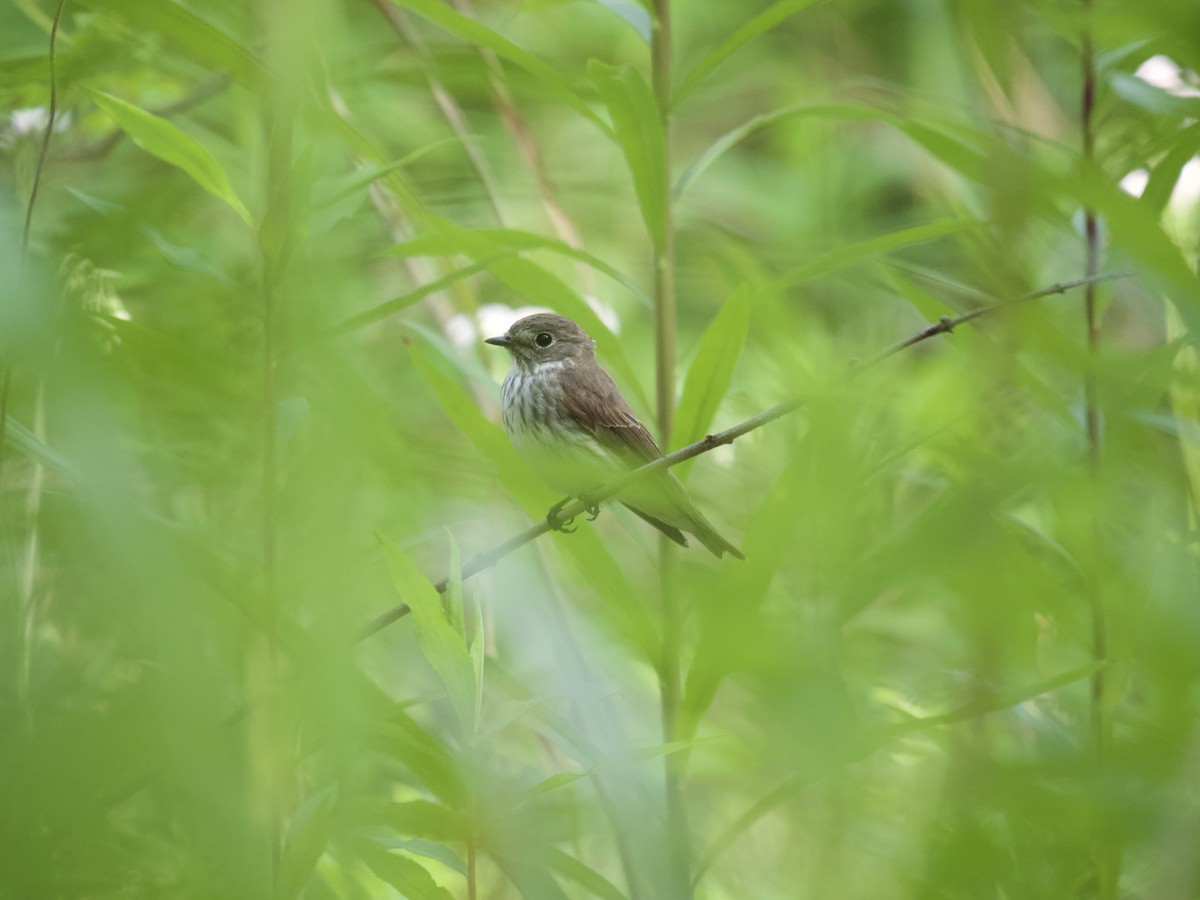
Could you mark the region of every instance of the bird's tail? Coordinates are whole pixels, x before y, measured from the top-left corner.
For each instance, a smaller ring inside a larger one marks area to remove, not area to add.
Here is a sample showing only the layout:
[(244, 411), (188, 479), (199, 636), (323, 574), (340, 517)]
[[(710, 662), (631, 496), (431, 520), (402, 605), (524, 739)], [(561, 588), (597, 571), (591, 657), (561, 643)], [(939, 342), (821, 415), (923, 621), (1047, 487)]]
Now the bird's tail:
[(693, 508), (691, 512), (692, 526), (690, 530), (699, 541), (719, 559), (727, 552), (735, 558), (742, 561), (746, 559), (740, 550), (721, 535), (705, 517)]

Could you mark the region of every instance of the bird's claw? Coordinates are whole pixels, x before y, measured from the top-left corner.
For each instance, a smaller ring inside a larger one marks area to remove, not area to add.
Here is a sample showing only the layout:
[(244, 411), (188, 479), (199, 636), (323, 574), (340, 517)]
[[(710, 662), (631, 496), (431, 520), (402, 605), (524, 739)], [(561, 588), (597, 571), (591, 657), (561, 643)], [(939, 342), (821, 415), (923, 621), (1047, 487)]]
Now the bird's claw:
[(558, 517), (564, 508), (572, 502), (572, 498), (567, 498), (553, 505), (547, 514), (546, 520), (551, 529), (567, 533), (574, 533), (578, 527), (571, 527), (574, 520), (573, 516), (564, 520), (560, 521)]
[(593, 521), (598, 517), (600, 510), (597, 503), (589, 503), (586, 508), (587, 517), (588, 521)]

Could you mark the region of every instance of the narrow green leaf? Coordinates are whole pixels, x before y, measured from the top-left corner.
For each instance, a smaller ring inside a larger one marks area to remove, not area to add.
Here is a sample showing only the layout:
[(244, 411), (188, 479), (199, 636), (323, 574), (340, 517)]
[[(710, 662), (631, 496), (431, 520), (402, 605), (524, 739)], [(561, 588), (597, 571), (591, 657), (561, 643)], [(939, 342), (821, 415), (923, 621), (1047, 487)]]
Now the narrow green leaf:
[(409, 801), (386, 804), (382, 822), (398, 833), (442, 842), (462, 840), (466, 833), (466, 824), (461, 815), (441, 805), (425, 801)]
[[(492, 242), (496, 247), (516, 252), (538, 249), (546, 250), (580, 262), (621, 284), (645, 303), (650, 306), (651, 298), (638, 283), (594, 255), (571, 246), (562, 241), (525, 231), (513, 229), (469, 229), (469, 233)], [(444, 234), (427, 234), (393, 246), (385, 251), (385, 255), (407, 257), (414, 256), (448, 256), (464, 252), (452, 235)]]
[(441, 0), (392, 0), (398, 5), (408, 9), (474, 46), (487, 49), (524, 70), (554, 96), (597, 126), (605, 134), (611, 136), (611, 130), (583, 99), (574, 91), (558, 71), (542, 60), (473, 19), (463, 15)]
[(154, 33), (161, 36), (184, 56), (203, 66), (206, 70), (227, 71), (242, 85), (254, 88), (267, 79), (265, 71), (255, 56), (234, 39), (208, 21), (175, 0), (76, 0), (83, 7), (115, 13), (123, 17), (140, 34)]
[(541, 516), (556, 497), (540, 481), (519, 455), (502, 429), (484, 417), (473, 400), (462, 387), (437, 369), (417, 345), (409, 346), (410, 357), (421, 376), (433, 390), (442, 410), (459, 430), (495, 467), (504, 486), (531, 516)]
[(474, 734), (474, 682), (472, 662), (463, 637), (451, 625), (439, 594), (431, 583), (392, 541), (380, 540), (395, 590), (411, 608), (417, 639), (423, 654), (443, 683), (467, 734)]
[(524, 802), (558, 788), (578, 781), (589, 776), (591, 772), (573, 773), (556, 773), (525, 790), (522, 794), (521, 802)]
[(747, 43), (799, 12), (821, 0), (780, 0), (738, 29), (720, 45), (708, 54), (681, 79), (672, 99), (672, 108), (677, 108), (715, 69)]
[(459, 268), (435, 280), (422, 285), (410, 292), (387, 301), (349, 318), (332, 328), (332, 332), (340, 334), (370, 325), (414, 305), (430, 295), (444, 290), (452, 284), (486, 270), (499, 257), (490, 257)]
[(933, 222), (898, 230), (834, 249), (818, 255), (809, 261), (786, 272), (775, 281), (774, 288), (780, 289), (821, 277), (849, 267), (866, 258), (890, 252), (903, 247), (926, 242), (980, 228), (980, 222), (958, 219), (944, 219)]
[(687, 372), (681, 399), (676, 415), (676, 433), (678, 442), (682, 445), (690, 444), (702, 437), (709, 427), (729, 386), (749, 330), (750, 312), (749, 288), (742, 286), (733, 292), (703, 334), (699, 348)]
[(665, 142), (656, 101), (649, 85), (638, 71), (626, 65), (617, 69), (593, 59), (588, 65), (588, 72), (609, 112), (617, 138), (632, 176), (644, 223), (655, 247), (662, 248), (666, 233), (666, 186), (667, 176)]
[(324, 851), (328, 841), (330, 823), (337, 799), (337, 786), (330, 786), (305, 801), (293, 815), (285, 842), (274, 896), (276, 900), (294, 900), (299, 897)]
[(207, 191), (230, 205), (248, 225), (254, 226), (254, 221), (235, 193), (224, 171), (214, 157), (200, 144), (172, 123), (113, 96), (89, 89), (88, 94), (140, 147), (165, 162), (182, 170)]
[(388, 852), (375, 844), (368, 844), (364, 849), (362, 856), (364, 862), (378, 878), (397, 890), (409, 900), (454, 900), (453, 895), (444, 888), (438, 885), (428, 871), (419, 863), (406, 855)]
[(1160, 213), (1167, 206), (1184, 166), (1200, 151), (1200, 122), (1180, 131), (1175, 137), (1172, 147), (1160, 161), (1154, 166), (1141, 199), (1152, 210)]
[(314, 192), (318, 195), (313, 202), (313, 209), (324, 209), (352, 196), (361, 191), (380, 179), (409, 165), (430, 153), (445, 146), (458, 143), (457, 138), (449, 137), (434, 141), (386, 165), (366, 167), (349, 175), (335, 179), (323, 179), (314, 186)]
[(461, 551), (451, 529), (445, 529), (449, 546), (449, 574), (447, 583), (446, 600), (449, 623), (457, 632), (465, 636), (465, 629), (463, 603), (463, 584), (461, 570)]
[(578, 884), (593, 895), (608, 900), (626, 900), (625, 895), (605, 877), (574, 857), (555, 847), (547, 847), (546, 852), (549, 866), (563, 876)]

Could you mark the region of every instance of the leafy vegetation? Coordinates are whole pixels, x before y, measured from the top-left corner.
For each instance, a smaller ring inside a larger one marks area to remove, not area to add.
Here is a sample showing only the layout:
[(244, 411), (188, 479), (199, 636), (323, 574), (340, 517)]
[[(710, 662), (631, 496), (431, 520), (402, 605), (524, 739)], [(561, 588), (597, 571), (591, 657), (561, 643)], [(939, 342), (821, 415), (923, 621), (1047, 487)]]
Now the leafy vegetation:
[[(14, 0), (0, 8), (0, 502), (0, 897), (477, 898), (1190, 898), (1200, 889), (1200, 591), (1196, 509), (1200, 496), (1200, 227), (1200, 7), (1185, 0), (1023, 0), (1007, 3), (600, 0), (389, 0), (244, 4), (233, 0)], [(504, 354), (481, 343), (533, 306), (580, 321), (638, 414), (672, 450), (798, 397), (800, 408), (674, 469), (747, 563), (661, 545), (621, 509), (470, 564), (543, 518), (557, 498), (517, 456), (498, 423)], [(936, 321), (995, 303), (999, 308), (881, 360), (878, 353)], [(1073, 291), (1017, 301), (1056, 284), (1082, 281)]]

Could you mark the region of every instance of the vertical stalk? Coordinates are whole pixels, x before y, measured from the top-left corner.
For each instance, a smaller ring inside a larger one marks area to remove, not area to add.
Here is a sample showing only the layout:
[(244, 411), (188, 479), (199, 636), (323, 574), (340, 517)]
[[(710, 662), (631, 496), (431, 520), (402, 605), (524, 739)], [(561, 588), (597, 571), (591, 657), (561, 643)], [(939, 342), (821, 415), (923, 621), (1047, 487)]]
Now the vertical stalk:
[(674, 217), (671, 189), (671, 142), (670, 127), (671, 83), (670, 72), (672, 51), (671, 38), (670, 0), (654, 0), (655, 19), (652, 40), (652, 83), (662, 129), (665, 161), (663, 190), (664, 226), (662, 245), (655, 248), (654, 285), (656, 340), (656, 399), (659, 437), (662, 447), (669, 447), (674, 413), (674, 385), (676, 306), (675, 298)]
[[(14, 595), (11, 621), (7, 623), (16, 651), (10, 656), (18, 663), (13, 683), (18, 701), (25, 698), (28, 685), (34, 612), (34, 591), (39, 555), (38, 522), (45, 471), (41, 462), (35, 460), (27, 496), (26, 516), (29, 532), (24, 559), (18, 565), (15, 533), (10, 546), (6, 522), (0, 516), (5, 556), (11, 555), (14, 574)], [(34, 212), (39, 194), (43, 172), (55, 126), (58, 106), (57, 71), (57, 42), (66, 0), (60, 0), (51, 25), (48, 55), (50, 80), (47, 118), (23, 221), (17, 287), (18, 294), (24, 287)], [(3, 474), (7, 448), (8, 423), (12, 389), (12, 363), (5, 359), (0, 387), (0, 499), (3, 499)], [(39, 438), (43, 437), (44, 381), (38, 387), (35, 404), (34, 431)], [(13, 529), (19, 529), (21, 524), (14, 515)]]
[[(1088, 350), (1084, 384), (1089, 461), (1094, 478), (1098, 472), (1101, 450), (1100, 418), (1095, 371), (1096, 356), (1100, 339), (1095, 280), (1098, 272), (1100, 251), (1098, 219), (1095, 210), (1089, 207), (1085, 211), (1085, 269), (1084, 302)], [(1082, 37), (1083, 86), (1081, 108), (1082, 139), (1084, 164), (1089, 167), (1094, 164), (1095, 138), (1093, 121), (1097, 78), (1090, 22), (1085, 22)], [(1105, 670), (1100, 668), (1091, 680), (1091, 724), (1094, 747), (1097, 753), (1103, 752), (1107, 739), (1107, 728), (1104, 717), (1103, 703)], [(1103, 607), (1099, 600), (1097, 586), (1093, 583), (1089, 590), (1093, 622), (1093, 656), (1099, 661), (1107, 658), (1107, 632)], [(1086, 14), (1091, 12), (1093, 0), (1082, 0)]]
[[(663, 190), (664, 226), (661, 241), (655, 248), (654, 279), (656, 354), (656, 408), (661, 446), (670, 447), (675, 401), (675, 333), (676, 327), (675, 232), (671, 185), (671, 131), (670, 127), (672, 40), (670, 0), (654, 0), (654, 25), (652, 39), (652, 82), (663, 138)], [(662, 736), (665, 744), (677, 740), (682, 688), (680, 653), (682, 614), (673, 578), (674, 548), (668, 539), (660, 535), (660, 584), (663, 614), (662, 648), (659, 669)], [(691, 896), (690, 841), (682, 790), (682, 754), (669, 754), (664, 757), (665, 799), (673, 897), (685, 898)]]
[[(1101, 458), (1101, 421), (1095, 369), (1101, 334), (1098, 317), (1095, 279), (1099, 269), (1100, 243), (1098, 219), (1094, 209), (1088, 206), (1085, 210), (1085, 267), (1084, 308), (1087, 336), (1087, 353), (1084, 385), (1089, 462), (1095, 495)], [(1094, 118), (1097, 84), (1097, 76), (1091, 18), (1094, 0), (1083, 0), (1084, 21), (1081, 39), (1082, 75), (1081, 122), (1083, 165), (1089, 169), (1095, 164), (1095, 141)], [(1095, 847), (1098, 896), (1103, 900), (1114, 900), (1118, 895), (1120, 863), (1120, 849), (1107, 834), (1100, 833)], [(1093, 751), (1098, 760), (1106, 754), (1110, 730), (1105, 710), (1106, 670), (1100, 667), (1092, 676), (1090, 686), (1090, 720)], [(1092, 619), (1092, 654), (1097, 663), (1109, 658), (1106, 615), (1094, 562), (1085, 586)], [(1093, 506), (1092, 521), (1093, 561), (1101, 558), (1097, 513)]]

